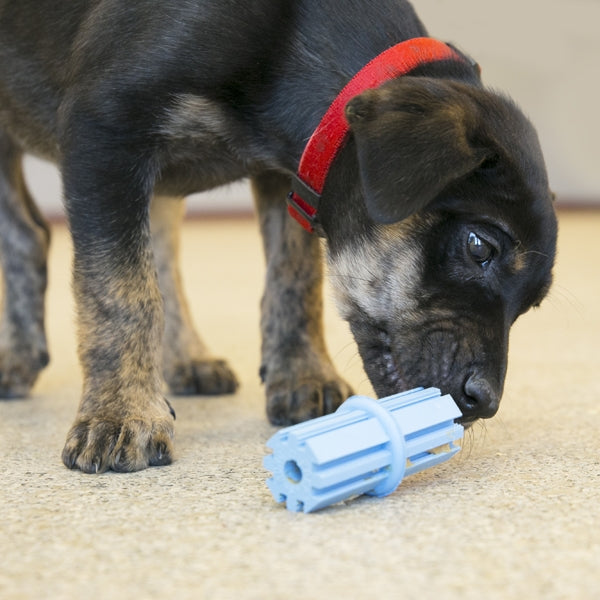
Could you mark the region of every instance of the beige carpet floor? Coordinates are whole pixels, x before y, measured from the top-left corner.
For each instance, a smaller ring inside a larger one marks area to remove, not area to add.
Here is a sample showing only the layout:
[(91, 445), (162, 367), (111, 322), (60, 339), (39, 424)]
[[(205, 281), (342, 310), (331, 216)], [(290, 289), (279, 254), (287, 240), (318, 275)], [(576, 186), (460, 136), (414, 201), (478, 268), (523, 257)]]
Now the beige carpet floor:
[[(2, 600), (60, 598), (281, 599), (392, 598), (414, 599), (597, 599), (600, 591), (600, 213), (561, 213), (560, 251), (554, 290), (542, 308), (523, 317), (513, 329), (506, 393), (498, 417), (474, 427), (465, 438), (462, 452), (448, 463), (405, 480), (395, 493), (383, 500), (365, 497), (312, 514), (292, 514), (274, 503), (266, 487), (262, 461), (265, 440), (276, 430), (266, 423), (259, 375), (258, 307), (263, 277), (262, 250), (253, 220), (188, 222), (183, 237), (184, 271), (195, 318), (215, 354), (229, 357), (243, 385), (235, 397), (172, 399), (178, 415), (176, 427), (177, 460), (170, 466), (127, 475), (109, 473), (94, 477), (65, 469), (58, 458), (77, 405), (82, 378), (76, 361), (69, 267), (70, 245), (63, 226), (55, 226), (51, 257), (48, 325), (52, 361), (39, 380), (30, 399), (0, 403), (0, 596)], [(360, 393), (371, 393), (350, 335), (329, 302), (327, 312), (329, 349), (339, 368)]]

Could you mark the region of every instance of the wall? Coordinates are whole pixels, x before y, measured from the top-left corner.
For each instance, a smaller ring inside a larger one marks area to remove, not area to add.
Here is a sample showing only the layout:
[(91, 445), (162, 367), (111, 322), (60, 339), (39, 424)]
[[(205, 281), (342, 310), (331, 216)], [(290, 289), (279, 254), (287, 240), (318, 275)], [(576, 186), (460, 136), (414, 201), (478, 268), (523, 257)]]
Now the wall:
[(561, 199), (582, 202), (600, 201), (600, 120), (598, 116), (600, 92), (600, 0), (416, 0), (414, 4), (428, 27), (430, 35), (457, 42), (461, 48), (473, 55), (481, 65), (486, 84), (508, 92), (523, 108), (537, 127), (546, 158), (552, 186)]
[[(506, 91), (521, 105), (537, 127), (546, 156), (552, 186), (561, 201), (567, 203), (600, 203), (600, 121), (598, 114), (600, 91), (600, 0), (415, 0), (414, 5), (433, 36), (455, 43), (478, 60), (483, 69), (483, 77), (487, 85)], [(47, 214), (60, 212), (60, 184), (58, 175), (52, 166), (29, 158), (26, 165), (27, 175), (34, 194)], [(189, 206), (192, 211), (217, 211), (246, 210), (252, 206), (247, 185), (237, 184), (226, 189), (190, 198)]]

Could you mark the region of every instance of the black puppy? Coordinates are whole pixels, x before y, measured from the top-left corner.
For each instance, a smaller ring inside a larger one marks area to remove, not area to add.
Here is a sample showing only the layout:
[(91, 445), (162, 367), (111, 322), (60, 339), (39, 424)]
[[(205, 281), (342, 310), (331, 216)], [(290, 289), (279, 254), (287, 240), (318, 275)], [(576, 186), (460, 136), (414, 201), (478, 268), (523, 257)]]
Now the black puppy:
[[(66, 466), (89, 472), (139, 469), (172, 461), (173, 413), (162, 392), (163, 376), (174, 393), (224, 394), (236, 390), (236, 378), (223, 361), (212, 358), (191, 327), (176, 265), (177, 233), (184, 195), (250, 176), (264, 240), (268, 276), (262, 306), (262, 375), (266, 385), (268, 416), (274, 424), (294, 423), (334, 410), (351, 391), (335, 372), (322, 337), (320, 242), (286, 215), (285, 198), (309, 137), (338, 93), (373, 58), (401, 41), (427, 35), (411, 6), (403, 0), (360, 1), (320, 0), (127, 0), (0, 0), (0, 243), (5, 289), (0, 336), (0, 389), (3, 396), (25, 395), (48, 360), (43, 317), (48, 229), (25, 188), (20, 163), (24, 151), (57, 161), (63, 176), (65, 201), (74, 244), (74, 280), (79, 322), (79, 353), (84, 372), (83, 399), (62, 455)], [(468, 421), (496, 413), (504, 384), (509, 328), (518, 316), (541, 301), (549, 288), (556, 244), (556, 224), (543, 160), (534, 129), (510, 100), (484, 89), (477, 70), (466, 57), (456, 54), (413, 65), (409, 72), (358, 94), (343, 107), (350, 129), (328, 172), (314, 223), (327, 242), (328, 260), (342, 315), (349, 321), (371, 382), (380, 396), (418, 385), (437, 385), (454, 396)]]

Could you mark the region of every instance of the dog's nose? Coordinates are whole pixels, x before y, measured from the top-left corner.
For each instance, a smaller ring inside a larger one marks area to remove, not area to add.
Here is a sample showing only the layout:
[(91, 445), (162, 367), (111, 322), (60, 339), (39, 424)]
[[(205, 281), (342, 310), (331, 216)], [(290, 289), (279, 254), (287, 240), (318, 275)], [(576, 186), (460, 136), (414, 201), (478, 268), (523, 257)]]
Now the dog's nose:
[(499, 408), (500, 394), (497, 389), (484, 378), (477, 375), (471, 375), (464, 384), (464, 394), (463, 401), (466, 412), (465, 417), (488, 418), (493, 417)]

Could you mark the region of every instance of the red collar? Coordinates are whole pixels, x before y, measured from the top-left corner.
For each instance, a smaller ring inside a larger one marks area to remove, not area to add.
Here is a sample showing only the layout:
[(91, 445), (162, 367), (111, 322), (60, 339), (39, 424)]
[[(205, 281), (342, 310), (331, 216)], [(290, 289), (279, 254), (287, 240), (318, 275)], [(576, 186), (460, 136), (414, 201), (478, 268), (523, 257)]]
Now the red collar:
[(393, 46), (376, 57), (357, 73), (342, 90), (332, 103), (308, 142), (300, 161), (297, 176), (293, 176), (292, 189), (288, 196), (288, 212), (303, 228), (312, 233), (316, 223), (319, 203), (327, 175), (335, 158), (345, 142), (349, 129), (344, 113), (345, 106), (353, 97), (368, 89), (376, 88), (389, 80), (404, 75), (421, 65), (441, 60), (465, 60), (449, 45), (434, 39), (422, 37), (409, 40)]

